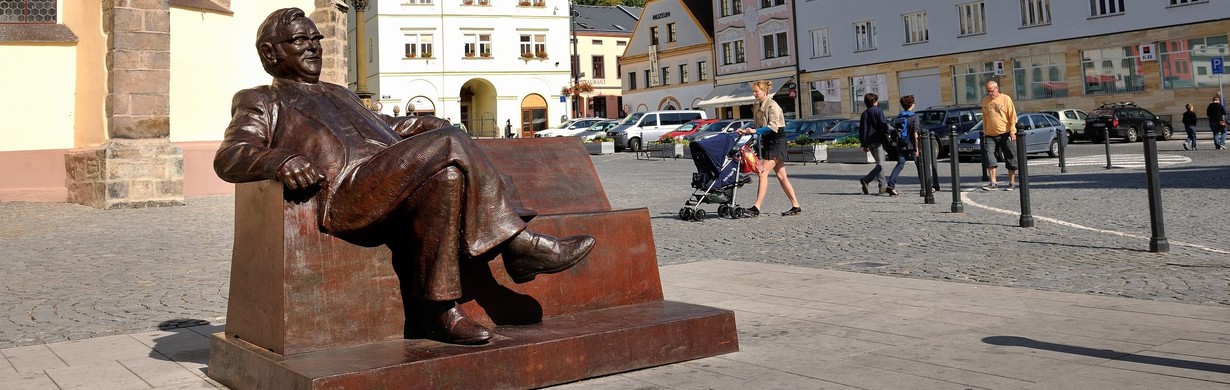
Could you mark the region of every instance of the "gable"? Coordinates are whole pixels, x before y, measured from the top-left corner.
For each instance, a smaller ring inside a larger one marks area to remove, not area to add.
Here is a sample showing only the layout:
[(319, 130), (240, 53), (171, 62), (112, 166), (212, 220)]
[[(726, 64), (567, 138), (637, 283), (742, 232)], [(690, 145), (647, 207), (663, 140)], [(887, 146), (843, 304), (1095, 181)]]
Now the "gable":
[[(657, 27), (659, 42), (658, 53), (676, 48), (684, 48), (699, 45), (712, 46), (712, 40), (695, 17), (680, 0), (651, 0), (646, 3), (623, 57), (629, 57), (649, 54), (649, 47), (652, 41), (651, 36), (651, 27)], [(668, 31), (666, 26), (673, 22), (676, 29), (676, 42), (668, 42)]]

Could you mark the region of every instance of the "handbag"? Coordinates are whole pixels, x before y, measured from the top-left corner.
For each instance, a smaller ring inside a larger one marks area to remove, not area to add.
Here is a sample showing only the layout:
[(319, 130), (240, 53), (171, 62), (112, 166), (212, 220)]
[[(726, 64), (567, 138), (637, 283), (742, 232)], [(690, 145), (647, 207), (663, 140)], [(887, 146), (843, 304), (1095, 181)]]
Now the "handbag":
[(747, 174), (754, 173), (758, 174), (763, 170), (763, 166), (754, 149), (749, 144), (744, 144), (739, 150), (741, 158), (740, 173)]

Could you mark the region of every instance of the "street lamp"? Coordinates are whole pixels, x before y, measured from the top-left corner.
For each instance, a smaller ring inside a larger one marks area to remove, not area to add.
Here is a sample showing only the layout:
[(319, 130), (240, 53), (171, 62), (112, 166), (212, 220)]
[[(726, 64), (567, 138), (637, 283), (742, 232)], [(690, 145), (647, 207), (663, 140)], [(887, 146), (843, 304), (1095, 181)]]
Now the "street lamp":
[(576, 24), (575, 19), (579, 16), (579, 12), (574, 7), (574, 5), (570, 4), (570, 30), (571, 34), (572, 54), (571, 58), (572, 62), (571, 71), (573, 78), (573, 86), (572, 90), (573, 98), (572, 106), (573, 112), (573, 118), (579, 117), (579, 92), (578, 88), (579, 84), (579, 59), (578, 44), (576, 34)]

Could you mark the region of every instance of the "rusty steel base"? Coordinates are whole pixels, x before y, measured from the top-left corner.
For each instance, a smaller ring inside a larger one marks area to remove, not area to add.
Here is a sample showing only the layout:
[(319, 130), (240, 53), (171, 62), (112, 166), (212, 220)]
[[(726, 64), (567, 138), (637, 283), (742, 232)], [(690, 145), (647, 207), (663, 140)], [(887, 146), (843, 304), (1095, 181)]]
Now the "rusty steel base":
[(209, 376), (234, 389), (430, 388), (485, 389), (541, 387), (738, 351), (734, 314), (728, 310), (670, 301), (639, 304), (548, 318), (535, 325), (497, 327), (492, 342), (482, 346), (459, 346), (418, 339), (397, 340), (286, 356), (278, 355), (222, 333), (214, 334), (211, 341)]

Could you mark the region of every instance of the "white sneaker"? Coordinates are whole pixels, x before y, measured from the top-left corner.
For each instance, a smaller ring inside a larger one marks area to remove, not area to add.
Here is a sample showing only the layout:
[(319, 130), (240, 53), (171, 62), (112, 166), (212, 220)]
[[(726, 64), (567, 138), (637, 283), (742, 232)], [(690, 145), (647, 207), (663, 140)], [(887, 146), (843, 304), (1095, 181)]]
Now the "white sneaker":
[(998, 183), (991, 183), (989, 184), (981, 187), (982, 190), (987, 191), (993, 191), (998, 189), (999, 188), (997, 184)]
[(1010, 184), (1002, 189), (1004, 190), (1002, 191), (1013, 191), (1014, 189), (1014, 184)]

